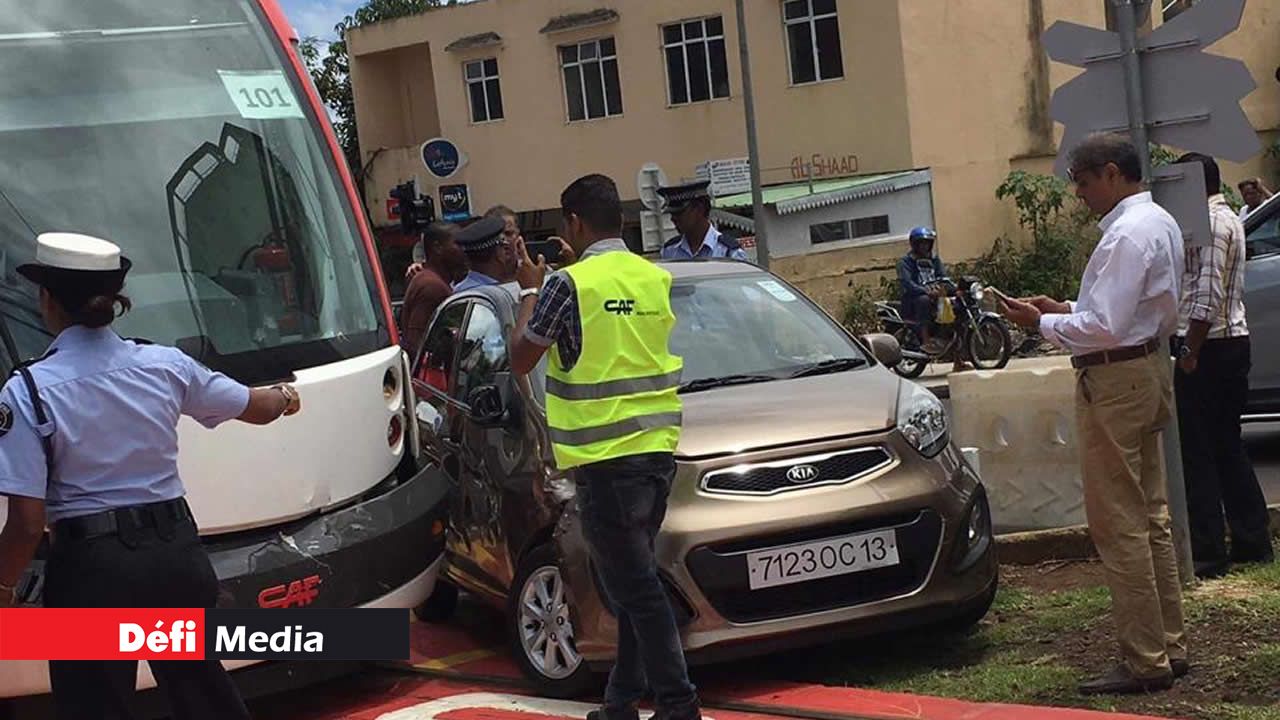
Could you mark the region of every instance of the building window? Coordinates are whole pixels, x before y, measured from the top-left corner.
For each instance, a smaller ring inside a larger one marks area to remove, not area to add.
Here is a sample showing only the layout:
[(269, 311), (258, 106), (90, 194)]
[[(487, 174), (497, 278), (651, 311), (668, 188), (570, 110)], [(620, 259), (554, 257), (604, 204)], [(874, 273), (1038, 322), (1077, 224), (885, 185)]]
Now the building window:
[(503, 119), (504, 115), (498, 72), (498, 62), (492, 58), (465, 63), (465, 77), (470, 99), (472, 121), (477, 123)]
[(849, 220), (810, 225), (811, 244), (820, 244), (889, 234), (889, 215), (877, 215)]
[(836, 0), (787, 0), (784, 4), (784, 16), (789, 50), (792, 84), (797, 85), (835, 79), (843, 77), (843, 60), (836, 6)]
[(662, 30), (668, 78), (669, 100), (672, 106), (729, 97), (729, 85), (722, 17), (716, 17), (682, 22), (663, 26)]
[(579, 44), (560, 47), (560, 53), (570, 122), (618, 115), (622, 114), (622, 97), (614, 38), (605, 38)]

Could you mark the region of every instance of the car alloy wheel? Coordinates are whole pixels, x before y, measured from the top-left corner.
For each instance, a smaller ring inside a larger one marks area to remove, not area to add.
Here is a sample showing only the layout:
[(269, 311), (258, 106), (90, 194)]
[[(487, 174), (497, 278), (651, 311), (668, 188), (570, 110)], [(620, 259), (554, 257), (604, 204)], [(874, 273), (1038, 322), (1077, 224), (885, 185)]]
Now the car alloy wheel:
[(577, 650), (571, 616), (565, 590), (565, 581), (556, 565), (538, 567), (525, 581), (520, 591), (519, 620), (520, 644), (530, 665), (548, 679), (563, 680), (574, 674), (582, 663), (582, 658)]

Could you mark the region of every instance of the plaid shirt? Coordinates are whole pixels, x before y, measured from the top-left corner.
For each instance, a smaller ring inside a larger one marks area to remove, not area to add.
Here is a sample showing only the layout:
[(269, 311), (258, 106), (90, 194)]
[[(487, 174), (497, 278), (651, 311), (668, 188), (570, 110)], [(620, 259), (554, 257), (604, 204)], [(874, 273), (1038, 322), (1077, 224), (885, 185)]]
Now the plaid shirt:
[(1192, 320), (1207, 322), (1211, 326), (1207, 337), (1213, 339), (1248, 336), (1243, 298), (1245, 273), (1245, 233), (1240, 219), (1227, 203), (1223, 195), (1219, 194), (1209, 198), (1209, 206), (1212, 246), (1185, 248), (1185, 270), (1183, 276), (1183, 291), (1180, 306), (1179, 335), (1186, 336)]
[[(550, 276), (540, 293), (532, 315), (525, 331), (526, 338), (539, 345), (546, 347), (556, 344), (562, 362), (567, 370), (572, 368), (580, 357), (582, 345), (582, 334), (581, 317), (578, 311), (576, 292), (571, 282), (563, 272), (556, 272)], [(595, 254), (607, 252), (631, 252), (623, 240), (600, 240), (584, 252), (583, 259)]]

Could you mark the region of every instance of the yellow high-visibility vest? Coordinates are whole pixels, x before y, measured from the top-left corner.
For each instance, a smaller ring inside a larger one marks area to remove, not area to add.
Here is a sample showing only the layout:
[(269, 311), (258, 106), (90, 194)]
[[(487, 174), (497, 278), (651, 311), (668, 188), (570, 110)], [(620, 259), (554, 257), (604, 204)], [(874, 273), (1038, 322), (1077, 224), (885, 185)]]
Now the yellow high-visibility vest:
[(547, 418), (556, 461), (561, 470), (625, 456), (655, 452), (674, 452), (679, 440), (683, 405), (677, 393), (683, 367), (682, 359), (670, 353), (668, 342), (676, 320), (670, 304), (671, 274), (661, 267), (631, 252), (615, 251), (589, 256), (563, 270), (575, 290), (582, 331), (582, 351), (575, 365), (566, 371), (557, 345), (551, 348), (546, 381)]

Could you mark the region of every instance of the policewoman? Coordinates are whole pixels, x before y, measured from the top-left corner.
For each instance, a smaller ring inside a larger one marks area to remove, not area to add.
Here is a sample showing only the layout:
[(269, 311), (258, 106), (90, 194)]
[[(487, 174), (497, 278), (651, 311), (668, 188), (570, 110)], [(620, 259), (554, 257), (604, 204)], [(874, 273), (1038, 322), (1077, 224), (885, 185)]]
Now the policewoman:
[(711, 200), (708, 190), (711, 181), (697, 181), (691, 183), (659, 188), (658, 193), (665, 201), (665, 212), (670, 215), (680, 234), (666, 242), (659, 253), (662, 259), (725, 258), (747, 261), (748, 257), (738, 241), (719, 232), (710, 221)]
[[(51, 540), (44, 589), (45, 607), (126, 607), (209, 608), (215, 605), (219, 583), (202, 547), (177, 469), (177, 422), (186, 414), (210, 429), (232, 419), (263, 425), (300, 409), (298, 396), (290, 385), (252, 389), (208, 369), (176, 349), (122, 339), (110, 326), (118, 312), (127, 312), (131, 301), (121, 293), (130, 262), (113, 243), (84, 235), (50, 232), (37, 237), (36, 262), (20, 266), (17, 271), (39, 286), (39, 306), (45, 326), (55, 338), (45, 356), (17, 368), (0, 391), (0, 493), (8, 498), (8, 517), (0, 537), (0, 606), (17, 604), (15, 585), (36, 551), (47, 524)], [(137, 661), (50, 661), (50, 676), (57, 718), (131, 718)], [(228, 674), (216, 660), (148, 663), (176, 718), (248, 718), (248, 712)]]

